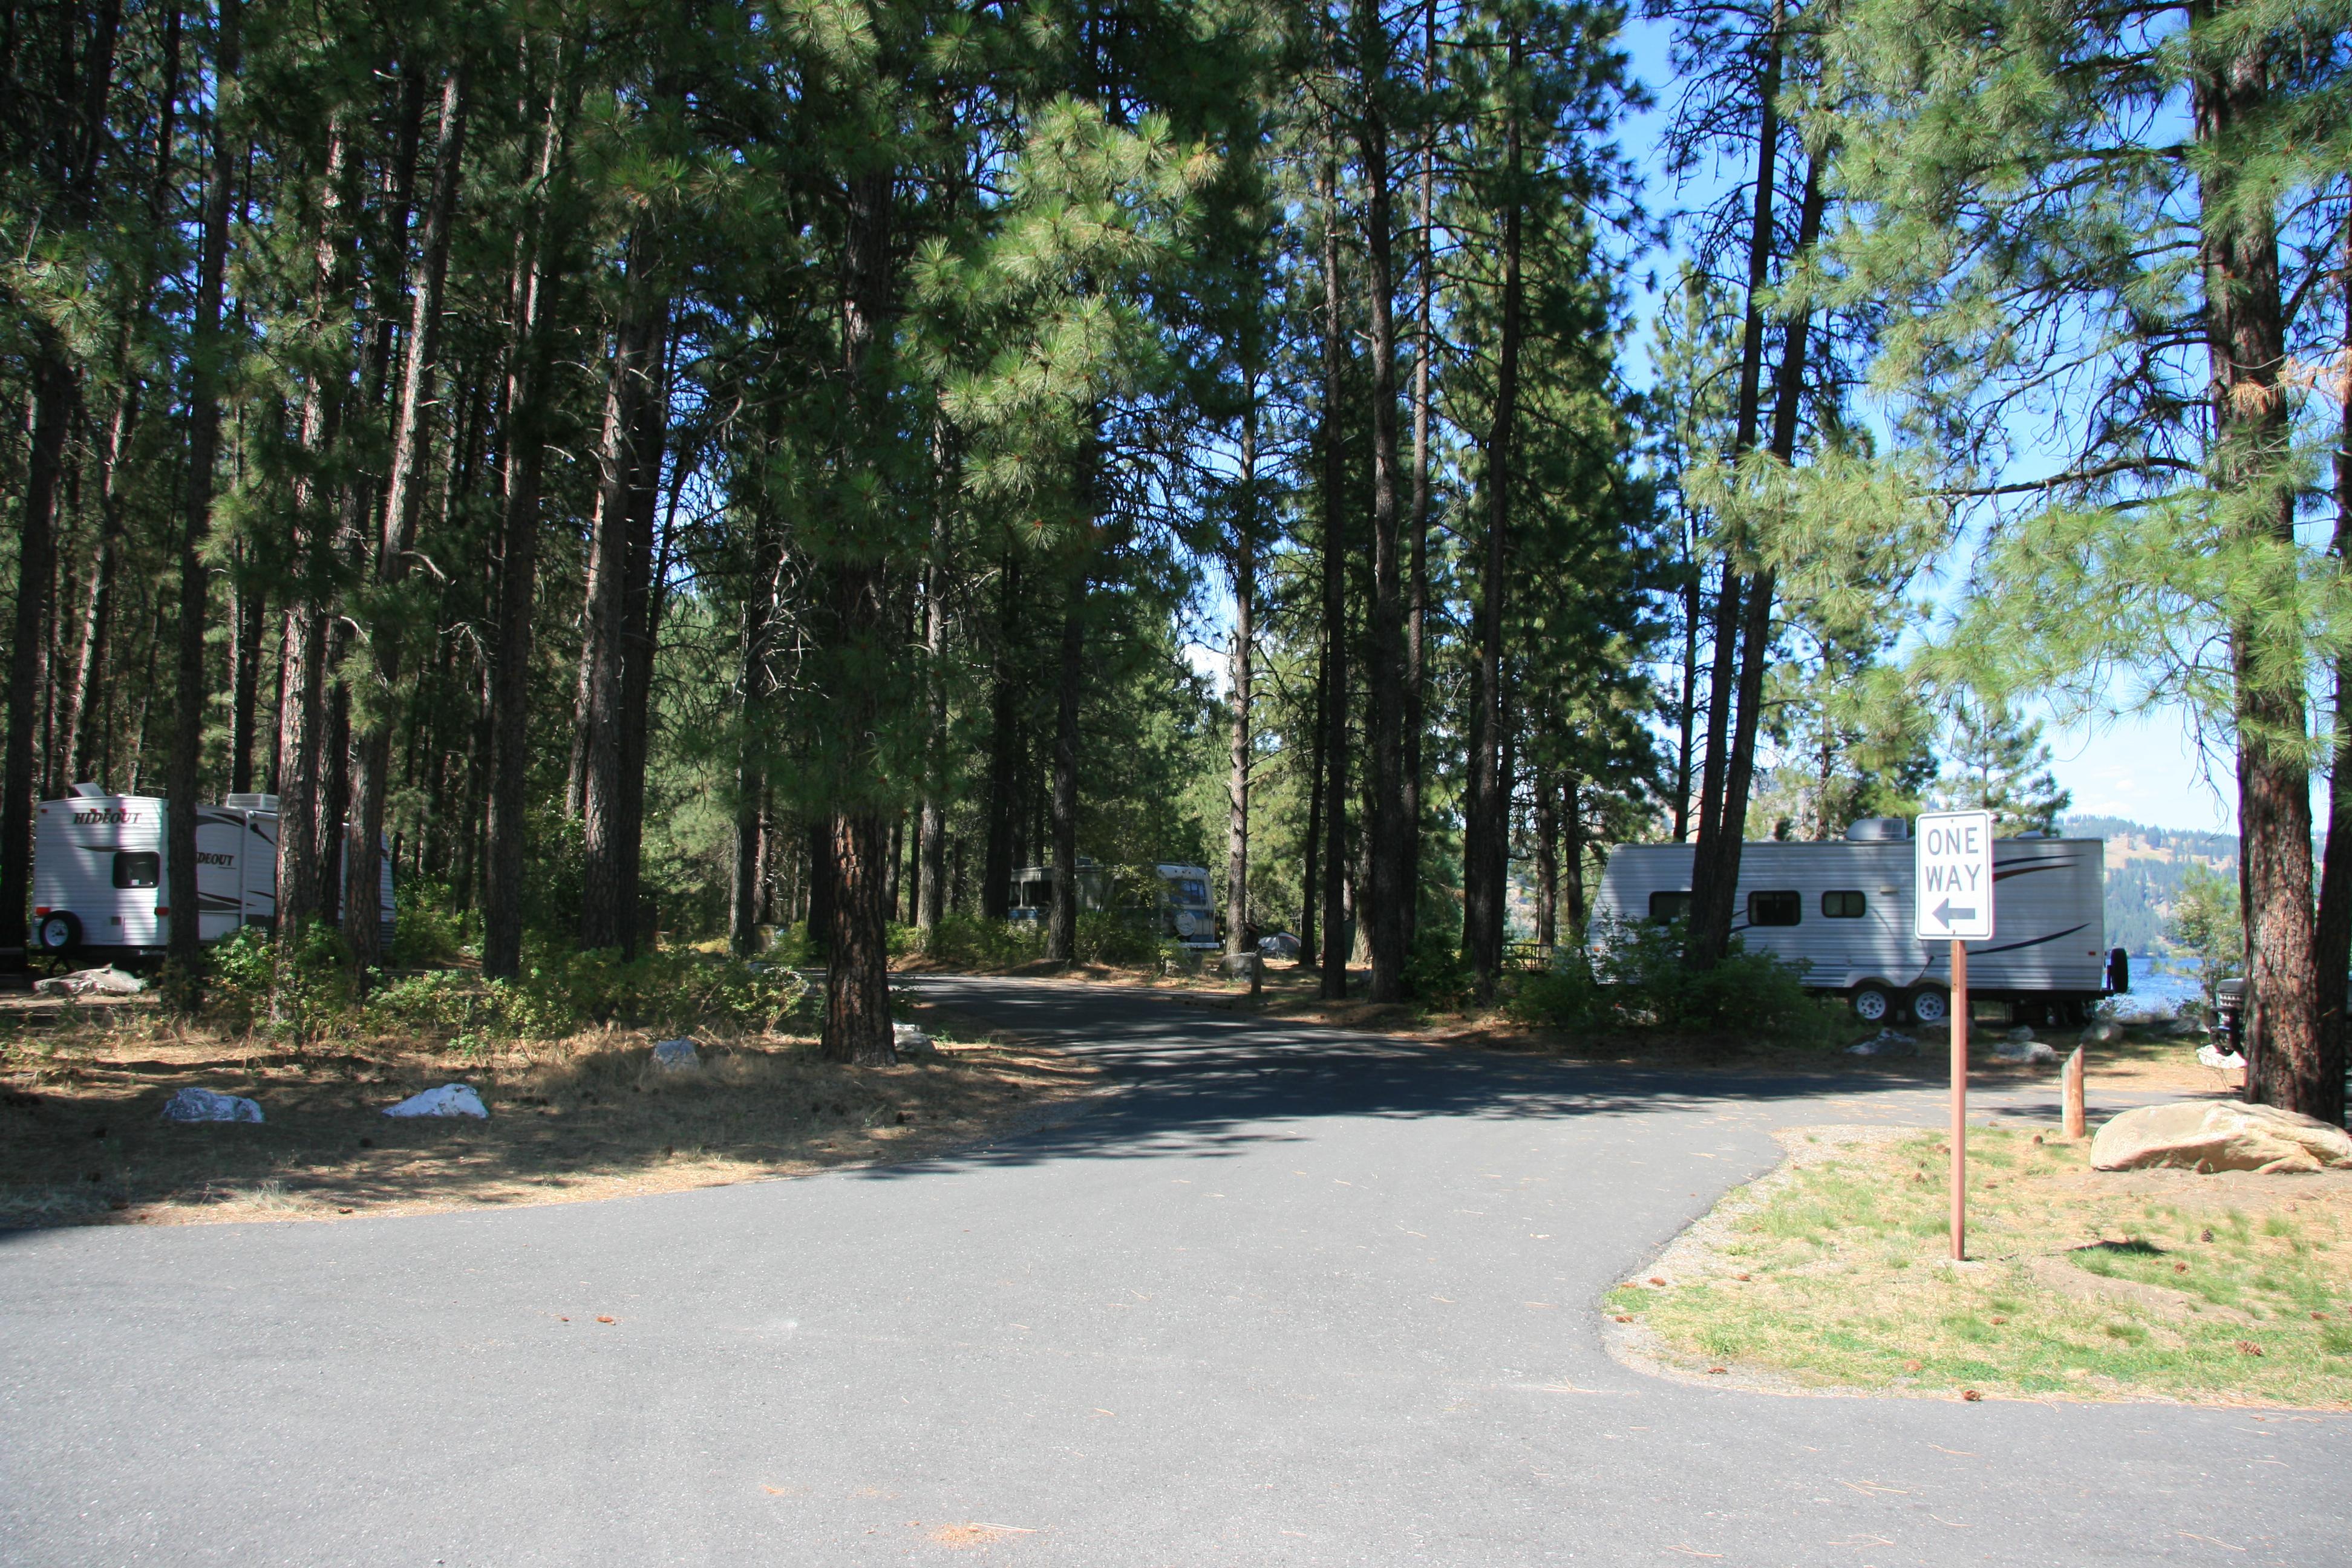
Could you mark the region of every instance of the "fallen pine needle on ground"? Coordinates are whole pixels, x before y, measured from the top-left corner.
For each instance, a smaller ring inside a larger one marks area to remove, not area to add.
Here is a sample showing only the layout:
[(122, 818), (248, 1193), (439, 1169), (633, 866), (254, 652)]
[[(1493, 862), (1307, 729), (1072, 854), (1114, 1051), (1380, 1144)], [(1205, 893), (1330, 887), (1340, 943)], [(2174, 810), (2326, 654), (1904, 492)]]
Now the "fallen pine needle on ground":
[(2088, 1147), (2009, 1129), (1970, 1129), (1968, 1261), (1948, 1261), (1947, 1146), (1941, 1133), (1883, 1128), (1810, 1128), (1778, 1133), (1790, 1158), (1768, 1176), (1730, 1194), (1645, 1270), (1607, 1296), (1604, 1326), (1625, 1359), (1665, 1372), (1785, 1392), (1883, 1392), (1927, 1395), (2158, 1399), (2204, 1404), (2352, 1408), (2352, 1172), (2284, 1177), (2164, 1170), (2102, 1173), (2089, 1169)]
[[(1092, 1065), (1019, 1041), (950, 1038), (891, 1068), (856, 1068), (822, 1061), (813, 1040), (787, 1035), (698, 1031), (699, 1070), (664, 1073), (650, 1063), (655, 1031), (611, 1028), (478, 1053), (428, 1040), (372, 1039), (296, 1051), (265, 1040), (171, 1026), (130, 1016), (99, 1025), (21, 1030), (0, 1045), (0, 1226), (296, 1219), (578, 1201), (704, 1186), (934, 1155), (1053, 1117), (1055, 1107), (1097, 1091), (1103, 1079)], [(253, 1098), (264, 1107), (264, 1124), (165, 1124), (158, 1113), (175, 1089), (194, 1085)], [(445, 1081), (474, 1085), (490, 1117), (387, 1119), (383, 1107)]]

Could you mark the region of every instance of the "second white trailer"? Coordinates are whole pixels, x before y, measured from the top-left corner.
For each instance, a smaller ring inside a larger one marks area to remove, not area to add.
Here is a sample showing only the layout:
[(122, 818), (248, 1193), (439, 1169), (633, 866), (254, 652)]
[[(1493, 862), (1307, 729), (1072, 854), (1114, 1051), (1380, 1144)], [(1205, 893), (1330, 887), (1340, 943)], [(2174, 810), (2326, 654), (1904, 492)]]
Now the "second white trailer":
[[(1742, 845), (1732, 928), (1748, 951), (1769, 952), (1802, 966), (1808, 988), (1849, 997), (1860, 1016), (1874, 1022), (1906, 1012), (1924, 1024), (1948, 1016), (1949, 945), (1914, 937), (1914, 848), (1898, 819), (1873, 819), (1854, 826), (1845, 839), (1822, 842), (1752, 841)], [(2089, 1005), (2128, 984), (2104, 941), (2104, 841), (2023, 837), (1997, 840), (1993, 855), (1998, 929), (1990, 942), (1969, 944), (1971, 1000), (2000, 1006), (2009, 1016), (2054, 1023), (2079, 1020)], [(1627, 845), (1612, 849), (1595, 905), (1595, 942), (1604, 943), (1611, 921), (1664, 921), (1688, 914), (1694, 851), (1690, 845)]]

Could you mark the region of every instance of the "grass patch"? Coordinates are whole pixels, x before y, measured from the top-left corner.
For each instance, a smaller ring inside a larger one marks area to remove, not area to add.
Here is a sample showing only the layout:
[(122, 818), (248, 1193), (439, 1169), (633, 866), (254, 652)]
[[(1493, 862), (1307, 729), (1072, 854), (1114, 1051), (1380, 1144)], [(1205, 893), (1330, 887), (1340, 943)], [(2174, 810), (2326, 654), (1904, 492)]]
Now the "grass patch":
[[(262, 1033), (174, 1026), (152, 1008), (77, 1009), (0, 1034), (0, 1226), (300, 1218), (568, 1201), (709, 1185), (854, 1163), (909, 1159), (971, 1142), (1096, 1086), (1097, 1069), (1041, 1048), (973, 1038), (928, 1020), (943, 1047), (886, 1068), (855, 1068), (821, 1061), (808, 1037), (754, 1030), (697, 1029), (703, 1069), (663, 1074), (648, 1063), (657, 1030), (612, 1026), (492, 1047), (463, 1036), (372, 1033), (304, 1049)], [(158, 1120), (163, 1102), (188, 1084), (249, 1096), (264, 1106), (264, 1124), (169, 1125)], [(489, 1120), (388, 1120), (382, 1109), (417, 1090), (451, 1080), (473, 1084), (491, 1111)]]
[(1972, 1130), (1969, 1263), (1955, 1268), (1947, 1258), (1947, 1151), (1939, 1134), (1803, 1144), (1797, 1163), (1728, 1200), (1658, 1265), (1664, 1287), (1637, 1281), (1611, 1292), (1608, 1310), (1640, 1325), (1667, 1362), (1696, 1370), (1727, 1365), (1802, 1386), (2042, 1396), (2170, 1398), (2200, 1403), (2352, 1406), (2352, 1272), (2344, 1266), (2352, 1226), (2352, 1180), (2338, 1173), (2305, 1177), (2089, 1172), (2087, 1144), (2040, 1142), (2022, 1131)]

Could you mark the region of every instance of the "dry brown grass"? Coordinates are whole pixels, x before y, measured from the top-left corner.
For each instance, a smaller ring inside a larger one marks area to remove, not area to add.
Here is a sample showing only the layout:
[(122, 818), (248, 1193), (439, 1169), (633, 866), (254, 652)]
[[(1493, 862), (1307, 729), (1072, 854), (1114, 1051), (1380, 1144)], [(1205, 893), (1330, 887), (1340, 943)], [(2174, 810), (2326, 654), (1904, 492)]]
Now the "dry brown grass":
[[(1097, 1069), (1055, 1052), (1004, 1039), (967, 1039), (886, 1068), (855, 1069), (820, 1061), (810, 1039), (697, 1032), (705, 1065), (699, 1073), (661, 1074), (649, 1068), (651, 1033), (611, 1028), (482, 1054), (457, 1053), (434, 1041), (374, 1039), (298, 1053), (260, 1039), (172, 1026), (148, 1006), (104, 1009), (14, 1009), (15, 1026), (0, 1037), (0, 1226), (306, 1218), (583, 1200), (794, 1174), (837, 1165), (911, 1159), (988, 1137), (1100, 1087)], [(167, 1125), (159, 1119), (163, 1102), (188, 1084), (253, 1097), (265, 1107), (265, 1124)], [(451, 1080), (473, 1084), (491, 1111), (490, 1119), (386, 1119), (382, 1109), (417, 1090)]]

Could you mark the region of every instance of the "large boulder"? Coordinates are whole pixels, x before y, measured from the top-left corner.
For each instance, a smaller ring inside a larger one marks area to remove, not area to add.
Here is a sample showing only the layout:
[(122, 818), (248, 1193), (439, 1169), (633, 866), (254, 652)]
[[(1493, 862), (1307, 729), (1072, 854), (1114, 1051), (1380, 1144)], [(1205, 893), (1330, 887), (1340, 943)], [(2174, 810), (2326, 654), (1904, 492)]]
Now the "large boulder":
[(2264, 1105), (2226, 1102), (2190, 1101), (2139, 1108), (2115, 1117), (2101, 1127), (2093, 1142), (2092, 1163), (2099, 1171), (2174, 1167), (2206, 1172), (2239, 1170), (2273, 1173), (2352, 1167), (2352, 1136), (2319, 1120)]

